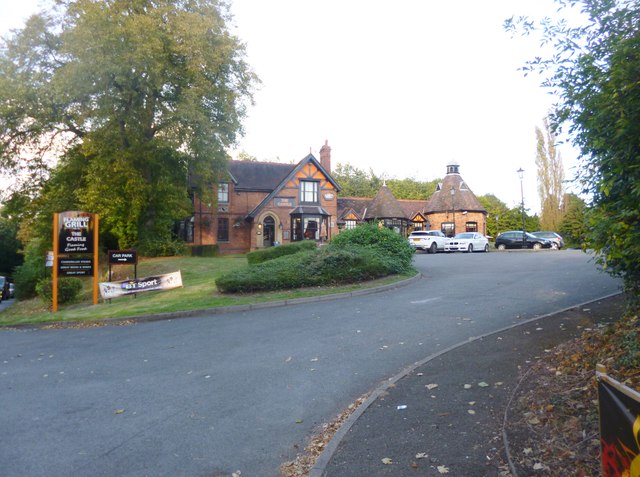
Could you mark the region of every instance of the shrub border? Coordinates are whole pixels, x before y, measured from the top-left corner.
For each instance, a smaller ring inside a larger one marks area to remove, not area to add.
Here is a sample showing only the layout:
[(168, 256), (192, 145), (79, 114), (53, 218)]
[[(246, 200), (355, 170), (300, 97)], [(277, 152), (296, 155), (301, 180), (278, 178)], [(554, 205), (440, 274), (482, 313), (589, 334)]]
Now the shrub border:
[(36, 329), (48, 327), (55, 325), (59, 327), (70, 327), (92, 323), (101, 323), (105, 325), (111, 325), (131, 321), (139, 323), (196, 317), (205, 314), (211, 314), (216, 315), (226, 313), (242, 312), (254, 310), (287, 306), (355, 297), (384, 292), (409, 285), (423, 278), (423, 274), (419, 272), (412, 277), (392, 283), (355, 291), (315, 296), (272, 301), (243, 305), (236, 305), (181, 311), (113, 318), (108, 318), (97, 320), (52, 321), (44, 323), (7, 325), (4, 329)]

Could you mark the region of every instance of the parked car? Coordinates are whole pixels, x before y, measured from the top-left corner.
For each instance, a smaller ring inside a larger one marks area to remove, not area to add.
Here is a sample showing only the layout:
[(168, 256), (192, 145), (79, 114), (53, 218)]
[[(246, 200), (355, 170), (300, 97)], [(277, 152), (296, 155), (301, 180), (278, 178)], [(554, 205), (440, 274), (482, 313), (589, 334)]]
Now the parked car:
[(0, 301), (9, 299), (9, 282), (8, 278), (4, 276), (0, 276)]
[(536, 237), (548, 239), (552, 242), (552, 248), (556, 249), (560, 249), (564, 248), (565, 244), (562, 236), (555, 232), (545, 231), (538, 231), (536, 232), (532, 232), (532, 235), (536, 236)]
[(552, 242), (548, 239), (537, 237), (528, 232), (518, 231), (508, 231), (500, 234), (496, 237), (495, 247), (499, 250), (518, 248), (530, 248), (536, 250), (543, 248), (552, 248)]
[(412, 231), (408, 238), (409, 245), (417, 249), (425, 251), (429, 253), (435, 253), (438, 251), (444, 251), (447, 238), (441, 231), (433, 230), (427, 231)]
[(445, 251), (450, 252), (460, 251), (467, 252), (481, 251), (485, 252), (489, 251), (488, 239), (482, 234), (475, 232), (466, 232), (457, 234), (453, 237), (448, 239), (445, 245)]
[(10, 283), (9, 286), (9, 292), (10, 298), (15, 298), (15, 287), (14, 283)]

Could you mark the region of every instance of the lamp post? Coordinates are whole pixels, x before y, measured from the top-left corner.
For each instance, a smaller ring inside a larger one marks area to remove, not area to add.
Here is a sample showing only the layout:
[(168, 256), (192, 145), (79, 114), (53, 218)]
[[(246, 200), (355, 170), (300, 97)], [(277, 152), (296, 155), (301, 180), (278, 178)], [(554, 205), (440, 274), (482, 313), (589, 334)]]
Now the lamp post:
[(521, 190), (521, 205), (522, 227), (522, 233), (523, 231), (522, 240), (522, 248), (526, 248), (526, 244), (525, 217), (524, 205), (523, 184), (523, 178), (524, 170), (520, 167), (517, 172), (520, 180)]
[(452, 186), (450, 190), (452, 206), (453, 226), (452, 236), (455, 236), (456, 232), (455, 210), (454, 198), (455, 194), (455, 190), (453, 186)]

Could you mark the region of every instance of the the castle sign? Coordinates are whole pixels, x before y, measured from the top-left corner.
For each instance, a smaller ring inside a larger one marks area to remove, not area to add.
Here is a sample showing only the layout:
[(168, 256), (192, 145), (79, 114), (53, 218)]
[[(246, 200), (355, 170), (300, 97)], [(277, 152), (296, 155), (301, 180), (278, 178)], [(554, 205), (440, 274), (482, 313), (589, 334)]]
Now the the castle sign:
[(93, 214), (80, 211), (69, 211), (58, 214), (58, 254), (83, 253), (93, 253), (94, 248), (93, 237)]

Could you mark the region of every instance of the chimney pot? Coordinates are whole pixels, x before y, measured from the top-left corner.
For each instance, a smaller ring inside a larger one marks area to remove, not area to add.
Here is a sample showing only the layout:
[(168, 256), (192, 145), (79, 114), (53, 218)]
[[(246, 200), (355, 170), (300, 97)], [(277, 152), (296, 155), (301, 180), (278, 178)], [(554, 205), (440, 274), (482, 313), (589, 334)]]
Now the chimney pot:
[(323, 167), (327, 172), (331, 173), (331, 148), (328, 144), (328, 140), (325, 140), (325, 144), (321, 147), (320, 152), (320, 162)]

